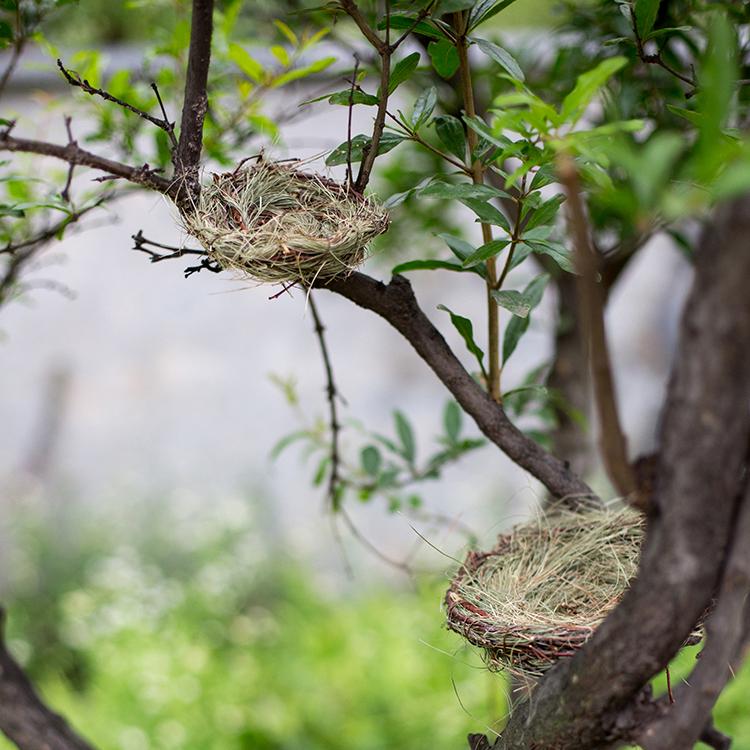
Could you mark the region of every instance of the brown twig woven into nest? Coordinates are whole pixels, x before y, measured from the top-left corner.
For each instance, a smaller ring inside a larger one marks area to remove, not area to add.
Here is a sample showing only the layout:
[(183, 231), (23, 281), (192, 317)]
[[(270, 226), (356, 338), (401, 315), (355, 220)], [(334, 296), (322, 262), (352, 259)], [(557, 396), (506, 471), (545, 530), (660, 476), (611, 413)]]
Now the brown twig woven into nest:
[(572, 656), (588, 639), (606, 615), (619, 600), (636, 572), (643, 531), (643, 517), (632, 510), (592, 510), (581, 513), (562, 511), (514, 528), (510, 533), (500, 536), (496, 547), (488, 552), (470, 552), (452, 582), (445, 599), (448, 627), (482, 649), (490, 669), (505, 669), (515, 674), (534, 677), (540, 676), (560, 658)]
[(240, 166), (232, 172), (213, 175), (213, 180), (202, 189), (198, 205), (182, 216), (186, 231), (198, 239), (211, 257), (222, 267), (237, 270), (259, 282), (282, 283), (300, 283), (307, 287), (314, 283), (350, 273), (364, 261), (368, 243), (388, 228), (388, 215), (374, 200), (323, 176), (303, 172), (289, 165), (262, 159), (252, 166)]

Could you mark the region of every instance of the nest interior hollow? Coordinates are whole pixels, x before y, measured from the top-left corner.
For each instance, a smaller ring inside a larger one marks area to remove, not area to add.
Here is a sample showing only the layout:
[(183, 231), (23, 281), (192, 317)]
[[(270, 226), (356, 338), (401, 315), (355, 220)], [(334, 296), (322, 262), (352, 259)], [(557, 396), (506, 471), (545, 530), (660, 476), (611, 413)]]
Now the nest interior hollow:
[(488, 667), (527, 677), (538, 677), (562, 657), (572, 656), (588, 639), (607, 614), (620, 599), (636, 573), (643, 534), (643, 517), (632, 509), (591, 510), (581, 513), (563, 511), (541, 516), (500, 536), (496, 547), (488, 552), (470, 552), (452, 582), (445, 599), (448, 627), (482, 649)]
[(364, 261), (368, 243), (388, 228), (387, 212), (372, 198), (363, 196), (348, 187), (322, 176), (302, 171), (292, 166), (261, 159), (252, 166), (240, 166), (232, 172), (213, 175), (212, 181), (203, 187), (197, 206), (183, 216), (186, 231), (200, 241), (212, 259), (224, 268), (237, 270), (259, 282), (311, 284), (350, 273)]

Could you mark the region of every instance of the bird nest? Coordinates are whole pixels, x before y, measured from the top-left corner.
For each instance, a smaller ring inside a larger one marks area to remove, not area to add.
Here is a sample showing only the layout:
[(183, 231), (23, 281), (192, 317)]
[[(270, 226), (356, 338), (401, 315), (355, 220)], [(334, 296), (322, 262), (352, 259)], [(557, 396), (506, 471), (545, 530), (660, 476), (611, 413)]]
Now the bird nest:
[(289, 165), (261, 159), (253, 166), (240, 166), (232, 172), (213, 175), (212, 181), (202, 189), (197, 206), (183, 216), (184, 228), (201, 243), (211, 258), (224, 268), (237, 270), (259, 282), (312, 285), (316, 281), (324, 281), (350, 273), (365, 261), (367, 244), (388, 228), (388, 214), (371, 197), (364, 197), (351, 188), (319, 175), (303, 172)]
[(644, 525), (643, 516), (630, 509), (614, 510), (594, 509), (579, 513), (564, 511), (542, 516), (499, 537), (496, 547), (488, 552), (470, 551), (450, 586), (445, 599), (448, 627), (482, 649), (489, 668), (506, 670), (518, 676), (538, 677), (562, 657), (572, 656), (588, 639), (607, 614), (619, 601), (637, 570)]

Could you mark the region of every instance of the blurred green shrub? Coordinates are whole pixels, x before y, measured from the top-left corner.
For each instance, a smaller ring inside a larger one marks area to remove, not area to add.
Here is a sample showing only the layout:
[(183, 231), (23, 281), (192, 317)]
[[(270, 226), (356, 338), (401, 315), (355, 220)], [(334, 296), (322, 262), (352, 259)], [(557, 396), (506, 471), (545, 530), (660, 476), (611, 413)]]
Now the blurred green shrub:
[(51, 703), (99, 747), (132, 750), (184, 748), (230, 750), (234, 748), (311, 750), (462, 747), (471, 728), (504, 715), (503, 682), (496, 674), (477, 680), (478, 657), (462, 648), (458, 638), (443, 629), (438, 611), (443, 581), (421, 582), (415, 590), (390, 590), (375, 586), (338, 595), (327, 593), (287, 554), (269, 546), (247, 502), (237, 499), (200, 506), (182, 500), (173, 504), (153, 503), (114, 515), (66, 507), (63, 519), (40, 513), (14, 524), (13, 580), (5, 599), (10, 615), (10, 640), (13, 651), (26, 663)]

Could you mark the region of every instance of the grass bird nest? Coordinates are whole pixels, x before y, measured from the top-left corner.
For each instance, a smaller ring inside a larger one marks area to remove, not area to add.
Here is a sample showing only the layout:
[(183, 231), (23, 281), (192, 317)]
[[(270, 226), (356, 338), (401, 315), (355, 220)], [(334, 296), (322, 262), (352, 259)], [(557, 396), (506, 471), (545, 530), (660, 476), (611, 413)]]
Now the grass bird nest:
[(211, 258), (223, 268), (236, 270), (260, 282), (290, 284), (297, 282), (309, 288), (314, 283), (350, 273), (364, 262), (368, 243), (388, 228), (387, 212), (372, 198), (363, 196), (351, 188), (320, 175), (304, 172), (290, 165), (261, 159), (253, 166), (239, 165), (235, 171), (213, 175), (212, 181), (203, 187), (197, 205), (183, 217), (186, 231), (200, 241)]
[(592, 509), (578, 513), (564, 510), (544, 515), (499, 537), (496, 547), (488, 552), (470, 551), (452, 582), (445, 599), (448, 627), (482, 649), (489, 669), (503, 669), (518, 676), (539, 677), (561, 657), (571, 657), (586, 641), (622, 596), (636, 572), (644, 527), (644, 516), (626, 507), (620, 510)]

